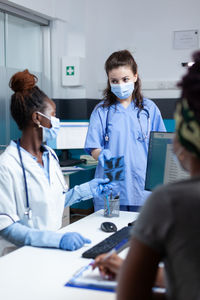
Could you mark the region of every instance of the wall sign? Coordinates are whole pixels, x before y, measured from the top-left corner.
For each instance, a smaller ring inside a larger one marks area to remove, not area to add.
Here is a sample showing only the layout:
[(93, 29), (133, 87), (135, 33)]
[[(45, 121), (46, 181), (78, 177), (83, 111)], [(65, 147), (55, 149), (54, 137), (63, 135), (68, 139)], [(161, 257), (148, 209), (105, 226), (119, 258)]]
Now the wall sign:
[(199, 37), (198, 30), (187, 30), (183, 31), (174, 31), (174, 35), (173, 46), (174, 49), (186, 49), (195, 48), (199, 48)]

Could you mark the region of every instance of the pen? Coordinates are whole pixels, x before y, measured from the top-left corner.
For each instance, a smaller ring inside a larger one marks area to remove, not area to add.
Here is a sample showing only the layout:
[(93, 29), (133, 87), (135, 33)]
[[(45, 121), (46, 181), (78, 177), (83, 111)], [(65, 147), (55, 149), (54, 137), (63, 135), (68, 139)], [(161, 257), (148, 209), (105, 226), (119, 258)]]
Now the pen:
[(94, 260), (91, 260), (91, 261), (88, 265), (84, 266), (76, 272), (73, 276), (70, 281), (73, 282), (74, 281), (79, 277), (94, 264)]
[(110, 250), (105, 256), (102, 261), (104, 261), (108, 259), (113, 253), (117, 253), (116, 252), (115, 248), (114, 248)]
[(106, 199), (107, 205), (108, 215), (110, 215), (110, 209), (108, 196), (107, 194)]

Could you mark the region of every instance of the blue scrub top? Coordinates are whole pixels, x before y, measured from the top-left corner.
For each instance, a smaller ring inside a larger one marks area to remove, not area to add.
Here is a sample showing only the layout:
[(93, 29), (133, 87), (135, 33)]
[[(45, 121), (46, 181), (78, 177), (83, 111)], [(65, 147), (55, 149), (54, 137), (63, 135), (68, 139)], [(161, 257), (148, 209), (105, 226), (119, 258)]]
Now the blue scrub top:
[[(110, 106), (108, 114), (108, 108), (102, 108), (103, 101), (92, 112), (85, 144), (85, 149), (90, 155), (92, 150), (98, 148), (102, 149), (106, 148), (110, 149), (113, 157), (118, 156), (124, 156), (125, 168), (125, 180), (120, 182), (120, 205), (140, 206), (143, 205), (146, 198), (149, 194), (144, 188), (146, 172), (147, 158), (149, 138), (143, 140), (143, 134), (146, 135), (148, 131), (148, 124), (147, 113), (143, 110), (139, 113), (142, 131), (137, 117), (138, 109), (133, 101), (126, 109), (118, 100), (114, 105)], [(153, 101), (145, 98), (143, 100), (144, 108), (148, 110), (150, 117), (150, 131), (166, 131), (165, 126), (158, 108)], [(96, 169), (95, 178), (104, 178), (104, 171), (100, 164), (98, 164)], [(94, 198), (94, 204), (95, 210), (103, 208), (103, 203), (102, 198)], [(109, 140), (108, 145), (105, 146), (104, 140), (107, 114), (108, 116), (108, 132)]]

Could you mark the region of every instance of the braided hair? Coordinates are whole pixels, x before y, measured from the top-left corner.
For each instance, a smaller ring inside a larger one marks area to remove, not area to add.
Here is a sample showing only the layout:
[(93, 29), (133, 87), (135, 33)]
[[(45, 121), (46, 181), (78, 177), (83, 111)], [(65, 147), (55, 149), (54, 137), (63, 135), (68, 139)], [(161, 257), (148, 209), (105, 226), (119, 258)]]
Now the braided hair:
[(20, 130), (25, 129), (28, 125), (31, 119), (32, 113), (35, 111), (39, 111), (43, 112), (46, 107), (46, 99), (48, 99), (47, 95), (42, 91), (39, 88), (36, 84), (38, 80), (36, 76), (31, 74), (27, 69), (21, 72), (18, 72), (11, 77), (9, 84), (10, 88), (15, 92), (11, 97), (11, 102), (10, 106), (11, 114), (13, 118), (17, 124)]
[[(105, 70), (108, 77), (108, 73), (115, 68), (117, 68), (123, 66), (129, 66), (131, 69), (134, 75), (137, 74), (138, 67), (133, 57), (129, 51), (127, 50), (123, 50), (112, 53), (105, 63)], [(103, 102), (103, 107), (108, 107), (116, 103), (117, 99), (117, 97), (111, 92), (111, 88), (109, 80), (107, 82), (107, 86), (103, 93), (104, 103)], [(139, 75), (135, 84), (134, 90), (132, 96), (135, 102), (135, 105), (141, 109), (143, 108), (143, 97), (141, 93), (141, 82), (139, 77)]]

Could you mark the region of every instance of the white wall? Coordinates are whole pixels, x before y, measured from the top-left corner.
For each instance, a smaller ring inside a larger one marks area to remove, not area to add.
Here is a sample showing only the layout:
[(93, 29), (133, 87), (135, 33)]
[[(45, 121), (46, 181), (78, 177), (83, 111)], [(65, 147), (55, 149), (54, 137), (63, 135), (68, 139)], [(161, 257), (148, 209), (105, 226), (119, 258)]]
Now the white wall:
[[(174, 50), (172, 45), (173, 35), (173, 31), (178, 30), (200, 29), (200, 17), (199, 19), (200, 4), (200, 0), (164, 0), (153, 0), (149, 1), (143, 0), (138, 1), (134, 0), (100, 0), (87, 0), (87, 11), (86, 22), (87, 26), (86, 35), (86, 54), (88, 66), (86, 91), (87, 89), (87, 97), (94, 97), (98, 96), (97, 90), (105, 81), (104, 62), (112, 52), (123, 49), (129, 49), (135, 57), (139, 67), (139, 73), (143, 82), (156, 81), (177, 81), (185, 71), (180, 62), (190, 61), (190, 55), (194, 49), (182, 50)], [(148, 97), (173, 97), (179, 95), (179, 91), (172, 90), (166, 91), (154, 90), (156, 91), (143, 91)]]
[[(178, 50), (173, 49), (173, 32), (176, 30), (185, 30), (196, 29), (200, 30), (200, 20), (199, 16), (200, 6), (200, 0), (164, 0), (153, 0), (149, 1), (143, 0), (138, 1), (134, 0), (32, 0), (13, 0), (6, 2), (11, 2), (53, 19), (52, 26), (52, 97), (58, 98), (83, 97), (97, 98), (101, 96), (101, 90), (105, 85), (106, 79), (104, 69), (104, 63), (108, 56), (114, 51), (122, 49), (129, 49), (133, 54), (139, 66), (139, 73), (144, 86), (150, 83), (164, 83), (176, 82), (185, 71), (180, 62), (190, 61), (191, 55), (194, 49)], [(61, 86), (61, 57), (65, 55), (86, 57), (85, 78), (86, 83), (84, 87), (71, 88), (65, 88)], [(176, 97), (180, 94), (178, 90), (144, 90), (144, 95), (151, 97)]]
[(85, 8), (86, 10), (85, 0), (13, 0), (11, 1), (4, 1), (6, 2), (31, 12), (51, 19), (51, 45), (52, 67), (51, 74), (52, 72), (52, 93), (51, 97), (56, 98), (86, 98), (86, 91), (85, 87), (63, 87), (61, 84), (61, 60), (62, 56), (78, 56), (85, 57)]
[(53, 21), (52, 26), (52, 68), (53, 90), (53, 98), (86, 98), (86, 91), (85, 87), (61, 87), (61, 56), (78, 56), (85, 57), (85, 0), (55, 0), (56, 4), (55, 9), (55, 14), (64, 20), (57, 20)]

